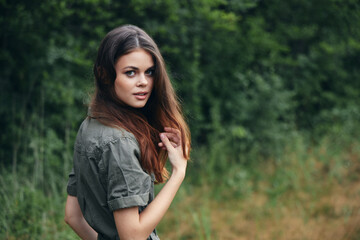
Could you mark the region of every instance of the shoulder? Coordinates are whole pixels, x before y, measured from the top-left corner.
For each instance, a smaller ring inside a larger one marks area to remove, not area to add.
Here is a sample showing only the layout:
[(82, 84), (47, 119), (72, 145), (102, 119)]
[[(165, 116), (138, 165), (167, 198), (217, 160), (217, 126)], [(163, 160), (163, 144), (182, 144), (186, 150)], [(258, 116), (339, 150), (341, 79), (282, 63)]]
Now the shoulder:
[(79, 140), (82, 144), (91, 145), (95, 145), (101, 148), (106, 148), (110, 144), (118, 143), (121, 142), (125, 142), (129, 143), (139, 149), (139, 145), (135, 137), (132, 133), (125, 130), (125, 129), (107, 126), (101, 123), (96, 119), (88, 117), (82, 123), (79, 129), (77, 139), (77, 143)]

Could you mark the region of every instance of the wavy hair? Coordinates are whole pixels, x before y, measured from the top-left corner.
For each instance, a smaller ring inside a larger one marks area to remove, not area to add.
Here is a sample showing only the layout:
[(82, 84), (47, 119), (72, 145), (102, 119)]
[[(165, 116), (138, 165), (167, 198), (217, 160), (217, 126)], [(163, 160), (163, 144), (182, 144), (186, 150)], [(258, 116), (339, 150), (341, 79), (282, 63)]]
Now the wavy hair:
[[(156, 183), (163, 183), (168, 177), (168, 173), (165, 167), (165, 164), (168, 157), (166, 151), (158, 147), (160, 140), (159, 133), (163, 131), (165, 126), (176, 128), (180, 130), (184, 157), (189, 160), (190, 144), (190, 131), (184, 119), (178, 100), (167, 73), (164, 61), (160, 52), (156, 44), (146, 32), (136, 26), (130, 25), (124, 25), (110, 31), (101, 42), (93, 69), (95, 77), (95, 91), (90, 104), (90, 117), (95, 118), (103, 124), (109, 126), (122, 128), (134, 134), (140, 146), (141, 156), (140, 162), (144, 170), (155, 175)], [(150, 97), (144, 107), (140, 109), (133, 108), (125, 104), (119, 100), (115, 92), (114, 84), (116, 77), (115, 64), (120, 57), (140, 48), (148, 52), (152, 57), (155, 65), (154, 80), (154, 86)]]

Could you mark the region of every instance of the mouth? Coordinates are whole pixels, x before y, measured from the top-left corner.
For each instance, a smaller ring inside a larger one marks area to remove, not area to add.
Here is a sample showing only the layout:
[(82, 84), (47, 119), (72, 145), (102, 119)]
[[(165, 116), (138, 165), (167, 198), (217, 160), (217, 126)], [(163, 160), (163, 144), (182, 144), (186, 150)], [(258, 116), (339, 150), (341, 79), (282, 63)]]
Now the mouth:
[(145, 92), (137, 92), (139, 93), (134, 93), (134, 95), (139, 96), (145, 96), (149, 93)]
[(138, 100), (142, 101), (147, 99), (148, 92), (138, 92), (133, 94), (137, 100)]

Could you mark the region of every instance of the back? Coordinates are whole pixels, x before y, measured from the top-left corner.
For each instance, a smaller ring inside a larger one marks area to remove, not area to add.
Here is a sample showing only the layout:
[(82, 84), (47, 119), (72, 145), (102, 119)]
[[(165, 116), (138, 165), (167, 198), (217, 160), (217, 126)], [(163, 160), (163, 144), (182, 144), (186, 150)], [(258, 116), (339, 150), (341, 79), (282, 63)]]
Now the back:
[[(95, 119), (89, 117), (84, 120), (79, 129), (74, 148), (74, 166), (69, 178), (67, 189), (68, 194), (77, 197), (80, 207), (85, 219), (93, 229), (99, 233), (99, 239), (119, 239), (118, 236), (112, 212), (118, 209), (139, 206), (139, 213), (154, 199), (154, 176), (147, 173), (141, 168), (140, 161), (140, 152), (138, 143), (133, 134), (121, 129), (105, 126)], [(158, 239), (155, 230), (147, 239)]]

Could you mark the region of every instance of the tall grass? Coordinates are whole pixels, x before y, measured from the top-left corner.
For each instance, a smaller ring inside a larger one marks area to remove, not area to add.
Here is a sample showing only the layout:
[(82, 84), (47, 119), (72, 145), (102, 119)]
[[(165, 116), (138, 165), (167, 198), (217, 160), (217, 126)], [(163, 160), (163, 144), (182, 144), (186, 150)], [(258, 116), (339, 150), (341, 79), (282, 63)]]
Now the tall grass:
[[(177, 195), (170, 209), (158, 227), (158, 231), (162, 239), (272, 239), (338, 239), (356, 240), (360, 238), (360, 142), (352, 140), (340, 140), (332, 138), (325, 138), (317, 144), (313, 146), (302, 137), (298, 136), (287, 144), (284, 153), (276, 157), (255, 159), (250, 163), (243, 164), (219, 152), (226, 152), (225, 145), (212, 146), (207, 149), (194, 149), (193, 162), (189, 164), (188, 175)], [(65, 188), (67, 180), (63, 171), (54, 170), (54, 165), (46, 163), (45, 159), (41, 162), (43, 170), (39, 171), (37, 166), (26, 165), (20, 166), (15, 174), (5, 168), (1, 169), (0, 184), (0, 239), (79, 239), (63, 221), (64, 207), (66, 195)], [(158, 191), (162, 186), (156, 186)], [(48, 173), (40, 176), (41, 172)]]
[[(270, 159), (259, 159), (253, 164), (242, 165), (236, 164), (229, 165), (228, 172), (218, 171), (222, 174), (217, 174), (216, 169), (211, 170), (204, 168), (192, 169), (198, 175), (192, 174), (183, 187), (185, 194), (181, 194), (159, 227), (159, 231), (165, 239), (291, 239), (306, 239), (313, 240), (328, 239), (338, 240), (342, 239), (353, 240), (360, 238), (360, 142), (345, 139), (341, 141), (331, 138), (325, 138), (314, 146), (298, 135), (286, 147), (284, 154)], [(192, 182), (197, 176), (201, 178), (201, 184), (194, 186)], [(172, 230), (176, 221), (176, 236)], [(208, 179), (205, 174), (214, 174)], [(203, 153), (196, 156), (206, 158)]]

